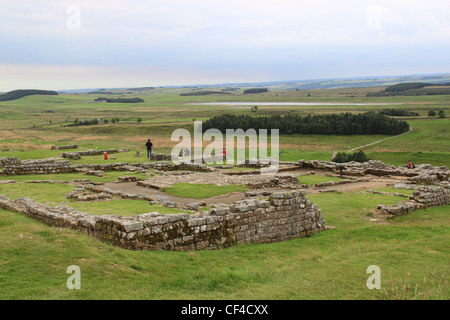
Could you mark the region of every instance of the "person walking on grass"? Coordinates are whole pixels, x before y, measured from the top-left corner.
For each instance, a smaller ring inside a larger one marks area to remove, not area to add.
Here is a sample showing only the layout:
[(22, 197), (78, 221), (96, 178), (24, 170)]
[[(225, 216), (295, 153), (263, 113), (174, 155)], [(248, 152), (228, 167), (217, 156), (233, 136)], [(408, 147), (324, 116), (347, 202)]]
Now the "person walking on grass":
[(147, 149), (147, 158), (151, 159), (152, 145), (153, 147), (153, 145), (150, 139), (148, 139), (147, 143), (145, 145)]

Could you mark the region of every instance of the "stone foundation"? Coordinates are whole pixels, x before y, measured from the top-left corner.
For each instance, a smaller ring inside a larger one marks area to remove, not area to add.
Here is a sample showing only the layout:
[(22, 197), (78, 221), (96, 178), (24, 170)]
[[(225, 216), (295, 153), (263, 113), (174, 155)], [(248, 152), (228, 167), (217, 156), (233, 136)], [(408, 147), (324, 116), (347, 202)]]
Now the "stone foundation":
[(43, 174), (52, 174), (69, 173), (74, 171), (72, 166), (69, 161), (57, 161), (53, 159), (52, 160), (44, 161), (40, 160), (34, 161), (29, 160), (20, 162), (19, 164), (6, 165), (0, 173), (6, 175), (20, 175)]
[(108, 149), (102, 150), (92, 149), (86, 151), (68, 152), (62, 153), (61, 156), (63, 158), (73, 159), (77, 160), (81, 158), (81, 156), (87, 156), (102, 155), (106, 152), (108, 154), (118, 153), (125, 152), (129, 152), (129, 149)]
[(347, 176), (363, 176), (367, 175), (384, 176), (401, 176), (410, 177), (418, 183), (435, 183), (441, 181), (447, 181), (450, 177), (450, 171), (444, 166), (437, 167), (427, 164), (417, 165), (415, 169), (408, 169), (405, 167), (397, 167), (397, 168), (379, 161), (371, 160), (367, 162), (361, 163), (358, 162), (338, 163), (326, 161), (310, 160), (311, 161), (300, 160), (297, 164), (298, 167), (303, 168), (309, 168), (330, 171), (336, 174), (340, 174), (340, 167), (344, 167), (343, 173)]
[(368, 178), (360, 178), (358, 179), (353, 180), (349, 179), (345, 179), (336, 181), (330, 181), (318, 183), (313, 186), (318, 188), (332, 186), (345, 184), (354, 183), (368, 182), (371, 180)]
[(78, 145), (74, 144), (75, 145), (69, 145), (55, 146), (56, 149), (59, 150), (77, 149), (78, 149)]
[(173, 214), (148, 213), (132, 217), (106, 216), (96, 216), (81, 212), (66, 206), (51, 207), (33, 201), (27, 198), (23, 198), (12, 201), (0, 195), (0, 208), (24, 214), (52, 226), (73, 228), (123, 248), (135, 250), (170, 250), (183, 251), (209, 249), (218, 249), (246, 243), (269, 243), (310, 236), (326, 229), (321, 210), (307, 199), (303, 191), (288, 192), (274, 193), (264, 200), (248, 199), (236, 202), (229, 206), (218, 204), (211, 208), (208, 214), (198, 214), (192, 215), (187, 213)]
[(8, 166), (13, 165), (17, 165), (21, 163), (21, 160), (16, 157), (0, 157), (0, 167)]
[(202, 164), (191, 163), (187, 162), (182, 162), (177, 164), (167, 161), (163, 161), (161, 162), (151, 163), (150, 166), (151, 167), (156, 170), (164, 171), (183, 170), (201, 172), (208, 172), (216, 170), (213, 167)]
[(409, 200), (399, 202), (397, 205), (378, 205), (377, 210), (374, 212), (379, 215), (405, 215), (412, 211), (438, 206), (442, 206), (446, 205), (450, 203), (450, 184), (443, 182), (441, 186), (421, 186), (416, 189), (413, 193)]
[(151, 160), (156, 161), (172, 161), (171, 156), (170, 154), (158, 154), (152, 153), (151, 158)]

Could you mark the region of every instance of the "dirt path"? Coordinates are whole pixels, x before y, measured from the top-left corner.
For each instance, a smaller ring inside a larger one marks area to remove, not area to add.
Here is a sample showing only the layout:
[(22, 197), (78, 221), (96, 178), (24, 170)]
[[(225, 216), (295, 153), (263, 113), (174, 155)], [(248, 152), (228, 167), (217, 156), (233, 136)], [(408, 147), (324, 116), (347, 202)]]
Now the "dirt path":
[[(409, 131), (405, 133), (398, 135), (381, 139), (372, 143), (357, 147), (351, 149), (346, 152), (350, 153), (353, 152), (359, 149), (371, 146), (387, 140), (395, 138), (411, 133), (413, 130), (412, 126)], [(335, 151), (332, 156), (332, 159), (334, 159), (338, 152), (339, 151)]]
[(331, 191), (331, 190), (340, 192), (345, 193), (365, 190), (370, 189), (374, 189), (387, 187), (399, 182), (400, 181), (396, 179), (386, 178), (375, 178), (368, 182), (356, 182), (323, 187), (317, 188), (319, 187), (309, 188), (305, 191), (310, 194), (317, 194), (321, 192), (327, 191)]
[(369, 144), (357, 147), (349, 150), (348, 152), (350, 153), (362, 148), (374, 145), (387, 140), (395, 138), (411, 133), (413, 130), (412, 126), (409, 131), (405, 133), (398, 135), (381, 139), (381, 140), (376, 141)]

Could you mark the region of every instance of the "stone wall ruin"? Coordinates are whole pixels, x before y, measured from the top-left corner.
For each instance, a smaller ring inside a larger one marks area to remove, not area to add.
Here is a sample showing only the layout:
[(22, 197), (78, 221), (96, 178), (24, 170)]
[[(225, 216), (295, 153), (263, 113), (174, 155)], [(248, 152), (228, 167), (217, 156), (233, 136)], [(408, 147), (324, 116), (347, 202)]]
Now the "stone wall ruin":
[(51, 207), (33, 201), (27, 198), (22, 198), (12, 201), (4, 196), (0, 196), (0, 208), (20, 213), (41, 221), (51, 226), (68, 227), (84, 232), (99, 239), (126, 249), (139, 250), (165, 250), (184, 251), (208, 249), (218, 249), (248, 243), (269, 243), (310, 236), (324, 230), (325, 226), (320, 209), (306, 198), (304, 191), (276, 192), (265, 199), (257, 199), (251, 198), (235, 202), (231, 205), (215, 205), (205, 214), (190, 214), (186, 213), (172, 214), (149, 213), (131, 217), (109, 216), (99, 216), (87, 214), (66, 206)]

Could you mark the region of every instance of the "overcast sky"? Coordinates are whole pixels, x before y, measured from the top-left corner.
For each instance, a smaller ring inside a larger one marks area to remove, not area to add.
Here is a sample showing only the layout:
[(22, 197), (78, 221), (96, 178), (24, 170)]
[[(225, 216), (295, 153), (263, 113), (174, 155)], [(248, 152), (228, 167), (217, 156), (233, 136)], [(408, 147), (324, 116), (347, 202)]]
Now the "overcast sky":
[(115, 0), (78, 1), (0, 0), (0, 92), (21, 88), (53, 89), (57, 90), (68, 89), (178, 85), (352, 77), (368, 76), (450, 73), (450, 0), (396, 0), (384, 1), (344, 0), (270, 0), (135, 0), (131, 1)]

